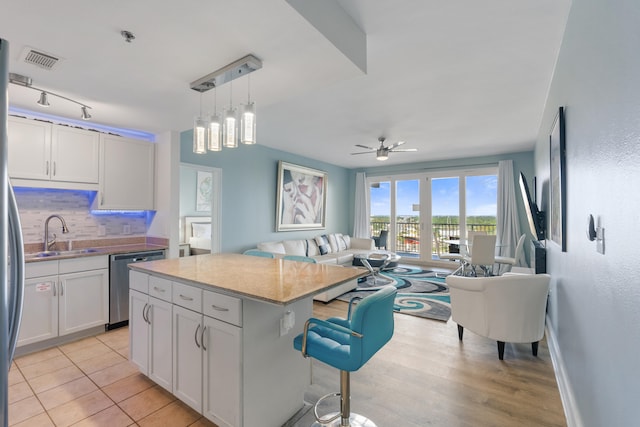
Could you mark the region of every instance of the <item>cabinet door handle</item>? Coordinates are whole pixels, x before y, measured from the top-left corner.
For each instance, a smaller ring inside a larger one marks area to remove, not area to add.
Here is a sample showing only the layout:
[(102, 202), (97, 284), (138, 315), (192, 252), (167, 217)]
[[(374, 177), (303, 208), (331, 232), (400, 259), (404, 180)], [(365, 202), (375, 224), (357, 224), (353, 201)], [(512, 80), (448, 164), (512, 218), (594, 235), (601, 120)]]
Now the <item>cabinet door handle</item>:
[(45, 169), (45, 175), (49, 175), (49, 161), (46, 161), (45, 164), (46, 164)]
[(52, 282), (52, 286), (53, 294), (54, 298), (57, 294), (56, 290), (57, 284), (57, 282)]
[(191, 297), (185, 296), (183, 294), (179, 294), (180, 298), (186, 301), (192, 301), (195, 300)]
[[(157, 287), (158, 286), (154, 286), (154, 290), (158, 291), (159, 292), (164, 292), (167, 290)], [(147, 258), (143, 259), (146, 260), (146, 259)]]
[(55, 176), (56, 174), (56, 163), (54, 160), (52, 170), (52, 175)]
[(201, 341), (202, 347), (204, 351), (207, 351), (207, 348), (205, 347), (204, 338), (207, 327), (205, 326), (204, 325), (201, 336)]
[(228, 312), (229, 310), (228, 308), (217, 306), (213, 304), (211, 306), (214, 310), (224, 312)]
[(150, 326), (152, 322), (150, 318), (150, 311), (152, 307), (152, 305), (150, 304), (148, 304), (147, 311), (147, 316), (146, 314), (147, 320), (147, 322)]
[(196, 329), (194, 337), (196, 345), (199, 348), (201, 348), (200, 343), (198, 341), (198, 332), (201, 326), (199, 323)]
[(63, 282), (61, 280), (60, 282), (60, 293), (59, 291), (60, 296), (63, 296), (64, 292)]
[(146, 322), (144, 323), (148, 323), (148, 320), (147, 320), (145, 312), (148, 305), (146, 302), (144, 308), (143, 306), (142, 314), (143, 320)]
[(101, 206), (104, 205), (104, 195), (101, 191), (100, 200), (100, 204)]

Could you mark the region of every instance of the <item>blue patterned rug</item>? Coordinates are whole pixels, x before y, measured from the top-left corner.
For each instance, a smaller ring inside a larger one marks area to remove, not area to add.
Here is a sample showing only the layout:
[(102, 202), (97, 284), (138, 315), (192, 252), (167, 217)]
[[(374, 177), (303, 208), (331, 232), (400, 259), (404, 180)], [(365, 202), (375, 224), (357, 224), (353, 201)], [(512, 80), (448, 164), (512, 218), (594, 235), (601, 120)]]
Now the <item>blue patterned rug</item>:
[(448, 322), (451, 315), (449, 290), (445, 283), (445, 277), (436, 277), (436, 273), (430, 270), (424, 270), (418, 267), (400, 265), (394, 268), (384, 271), (377, 276), (375, 282), (371, 276), (367, 277), (365, 281), (360, 282), (355, 290), (341, 295), (337, 299), (348, 302), (352, 297), (357, 296), (363, 297), (374, 292), (383, 286), (392, 285), (399, 289), (395, 301), (395, 309), (401, 313)]

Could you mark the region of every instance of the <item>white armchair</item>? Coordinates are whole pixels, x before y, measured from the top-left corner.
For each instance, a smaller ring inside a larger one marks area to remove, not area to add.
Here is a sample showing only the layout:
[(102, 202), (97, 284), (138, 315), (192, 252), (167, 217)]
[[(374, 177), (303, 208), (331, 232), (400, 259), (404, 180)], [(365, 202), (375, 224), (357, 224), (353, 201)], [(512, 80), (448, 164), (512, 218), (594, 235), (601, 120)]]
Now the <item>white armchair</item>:
[(503, 360), (505, 342), (524, 343), (532, 343), (532, 354), (537, 357), (538, 342), (544, 335), (546, 305), (549, 288), (550, 275), (544, 274), (531, 275), (505, 273), (505, 275), (479, 278), (471, 277), (447, 276), (446, 282), (450, 289), (452, 318), (458, 325), (458, 339), (462, 340), (464, 327), (480, 335), (497, 341), (499, 359)]

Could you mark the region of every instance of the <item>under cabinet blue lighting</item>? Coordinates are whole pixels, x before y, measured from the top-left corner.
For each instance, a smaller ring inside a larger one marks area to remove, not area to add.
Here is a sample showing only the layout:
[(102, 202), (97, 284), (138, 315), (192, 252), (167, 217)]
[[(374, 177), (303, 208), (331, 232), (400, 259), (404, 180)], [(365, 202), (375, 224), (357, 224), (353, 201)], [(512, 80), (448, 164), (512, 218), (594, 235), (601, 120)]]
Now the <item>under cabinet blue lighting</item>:
[(138, 130), (118, 128), (85, 121), (86, 120), (76, 120), (47, 114), (10, 106), (9, 109), (9, 114), (14, 115), (48, 121), (60, 124), (79, 127), (79, 128), (98, 131), (100, 132), (138, 139), (155, 142), (155, 134)]
[(141, 210), (90, 210), (90, 214), (94, 216), (114, 215), (128, 217), (136, 217), (143, 218), (147, 216), (147, 211)]

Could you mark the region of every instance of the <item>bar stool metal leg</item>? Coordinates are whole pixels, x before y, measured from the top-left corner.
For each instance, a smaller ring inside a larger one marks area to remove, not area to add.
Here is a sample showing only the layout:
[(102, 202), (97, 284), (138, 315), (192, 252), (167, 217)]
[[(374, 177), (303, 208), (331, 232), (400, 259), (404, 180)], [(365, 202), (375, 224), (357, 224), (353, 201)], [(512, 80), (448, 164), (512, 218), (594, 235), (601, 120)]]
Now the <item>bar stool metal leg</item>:
[[(369, 419), (361, 415), (350, 412), (350, 373), (347, 371), (340, 371), (340, 393), (331, 393), (324, 396), (319, 399), (314, 406), (314, 413), (316, 421), (311, 427), (376, 427), (375, 423)], [(327, 398), (340, 396), (340, 412), (331, 413), (323, 417), (319, 416), (317, 410), (320, 403)]]

